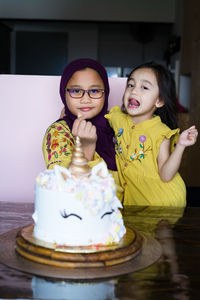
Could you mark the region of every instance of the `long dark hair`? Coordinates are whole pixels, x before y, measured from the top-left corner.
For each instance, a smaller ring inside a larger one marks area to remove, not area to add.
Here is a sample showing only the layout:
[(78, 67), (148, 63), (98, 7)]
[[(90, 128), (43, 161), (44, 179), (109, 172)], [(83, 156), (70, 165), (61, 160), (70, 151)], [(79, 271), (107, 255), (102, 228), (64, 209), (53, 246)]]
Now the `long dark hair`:
[[(169, 128), (174, 129), (178, 127), (177, 122), (177, 115), (176, 94), (176, 90), (175, 81), (172, 73), (166, 68), (164, 66), (153, 61), (149, 62), (147, 62), (140, 65), (134, 68), (131, 72), (128, 77), (127, 82), (129, 81), (132, 73), (136, 70), (143, 68), (148, 68), (152, 70), (156, 76), (159, 90), (159, 98), (163, 100), (165, 104), (154, 112), (154, 114), (160, 116), (162, 122), (166, 124)], [(122, 105), (122, 109), (124, 112), (124, 105)]]

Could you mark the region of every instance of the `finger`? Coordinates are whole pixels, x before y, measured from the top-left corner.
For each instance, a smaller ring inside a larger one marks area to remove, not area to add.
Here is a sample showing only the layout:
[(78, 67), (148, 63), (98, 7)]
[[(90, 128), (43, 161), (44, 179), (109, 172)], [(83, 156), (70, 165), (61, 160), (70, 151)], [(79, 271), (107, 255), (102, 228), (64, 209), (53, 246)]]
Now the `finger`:
[(198, 131), (195, 129), (190, 130), (188, 133), (190, 135), (196, 135), (197, 136), (198, 135)]
[(195, 143), (197, 139), (198, 135), (198, 134), (197, 130), (196, 132), (192, 131), (194, 132), (189, 132), (188, 137), (189, 140), (194, 142)]
[(88, 121), (87, 123), (86, 121), (85, 131), (89, 134), (90, 134), (93, 124), (92, 123)]
[(85, 129), (85, 133), (87, 138), (92, 141), (97, 140), (96, 128), (91, 122), (87, 122), (86, 128)]
[(94, 139), (96, 136), (96, 128), (92, 123), (88, 121), (88, 122), (84, 120), (82, 120), (82, 121), (79, 125), (78, 131), (78, 135), (83, 139), (83, 138), (90, 139)]
[(197, 135), (192, 133), (188, 135), (189, 140), (190, 139), (193, 139), (197, 137)]
[(198, 131), (197, 130), (193, 130), (188, 133), (191, 134), (198, 135)]
[(96, 131), (96, 127), (93, 125), (91, 129), (91, 136), (93, 137), (97, 137)]
[(77, 116), (78, 118), (82, 117), (82, 113), (80, 112), (79, 111)]
[(76, 119), (75, 120), (72, 127), (72, 134), (75, 136), (79, 135), (78, 134), (79, 127), (81, 122), (82, 122), (82, 118), (81, 117)]
[(84, 113), (79, 111), (77, 117), (79, 118), (86, 119), (86, 114), (84, 114)]
[(192, 126), (184, 131), (183, 132), (183, 133), (188, 134), (195, 133), (196, 134), (198, 132), (195, 126)]
[(80, 117), (80, 121), (77, 128), (77, 135), (82, 138), (86, 137), (85, 136), (85, 132), (86, 124), (87, 123), (84, 119), (83, 121)]
[(195, 125), (191, 126), (189, 129), (188, 127), (188, 131), (197, 130)]

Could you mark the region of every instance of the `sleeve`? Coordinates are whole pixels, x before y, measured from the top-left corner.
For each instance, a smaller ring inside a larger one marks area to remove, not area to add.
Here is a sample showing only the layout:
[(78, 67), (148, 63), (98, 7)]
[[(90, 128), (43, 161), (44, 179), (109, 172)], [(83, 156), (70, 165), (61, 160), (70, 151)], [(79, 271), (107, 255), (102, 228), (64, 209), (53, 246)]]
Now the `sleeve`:
[(171, 152), (173, 151), (177, 143), (180, 136), (180, 129), (178, 128), (173, 130), (172, 129), (170, 137), (171, 141)]
[(171, 129), (166, 126), (166, 127), (160, 135), (158, 135), (159, 137), (157, 141), (157, 146), (158, 152), (160, 147), (160, 146), (164, 139), (167, 138), (165, 139), (170, 139), (171, 143), (171, 152), (173, 151), (179, 138), (180, 134), (179, 135), (180, 130), (179, 128), (171, 130)]
[(112, 108), (111, 109), (108, 114), (105, 115), (105, 118), (108, 119), (110, 125), (115, 131), (115, 127), (117, 127), (117, 125), (116, 121), (118, 121), (117, 115), (120, 114), (121, 111), (119, 106), (117, 105)]
[(88, 164), (91, 168), (98, 164), (99, 163), (103, 161), (104, 161), (99, 155), (96, 151), (94, 154), (94, 159), (93, 160), (88, 162)]
[[(55, 164), (67, 168), (69, 164), (70, 163), (75, 141), (69, 127), (61, 121), (62, 122), (56, 122), (51, 125), (47, 130), (43, 139), (43, 154), (45, 161), (45, 162), (47, 169), (51, 169), (53, 168)], [(99, 153), (95, 152), (94, 157), (94, 159), (88, 163), (91, 168), (103, 160), (98, 154)]]
[(63, 124), (62, 122), (55, 122), (48, 128), (43, 139), (43, 153), (47, 169), (51, 169), (54, 167), (54, 163), (63, 167), (68, 167), (69, 164), (71, 160), (72, 151), (74, 146), (74, 139), (68, 126)]
[(171, 152), (173, 151), (176, 145), (179, 138), (180, 134), (179, 135), (180, 130), (178, 127), (177, 129), (171, 130), (166, 134), (166, 138), (171, 140)]

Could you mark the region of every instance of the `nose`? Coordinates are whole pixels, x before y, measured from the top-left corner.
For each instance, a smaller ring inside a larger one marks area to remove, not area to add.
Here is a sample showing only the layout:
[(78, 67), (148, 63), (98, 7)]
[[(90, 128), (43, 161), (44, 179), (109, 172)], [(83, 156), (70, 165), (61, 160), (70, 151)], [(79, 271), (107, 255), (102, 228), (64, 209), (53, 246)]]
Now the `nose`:
[(92, 101), (92, 100), (89, 96), (88, 92), (85, 92), (83, 96), (80, 100), (81, 103), (91, 103)]
[(135, 86), (133, 86), (131, 90), (131, 94), (133, 94), (133, 95), (137, 94), (138, 88)]
[(134, 86), (131, 90), (131, 93), (130, 94), (132, 95), (136, 94), (136, 90)]
[(83, 96), (80, 100), (81, 103), (88, 103), (92, 102), (92, 100), (89, 95), (87, 91), (86, 90)]

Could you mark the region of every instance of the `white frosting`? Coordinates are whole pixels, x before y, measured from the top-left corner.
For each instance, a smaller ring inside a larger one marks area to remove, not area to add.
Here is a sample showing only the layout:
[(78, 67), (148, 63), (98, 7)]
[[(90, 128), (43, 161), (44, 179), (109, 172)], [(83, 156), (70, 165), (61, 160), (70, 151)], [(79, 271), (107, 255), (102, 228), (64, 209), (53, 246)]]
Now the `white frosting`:
[[(121, 238), (125, 233), (125, 229), (121, 213), (118, 208), (122, 208), (121, 204), (116, 195), (116, 187), (114, 181), (105, 164), (102, 162), (93, 168), (90, 177), (76, 178), (71, 176), (70, 171), (59, 166), (55, 166), (53, 170), (47, 170), (39, 174), (36, 180), (35, 191), (35, 210), (33, 217), (35, 223), (34, 228), (34, 237), (45, 242), (56, 243), (57, 245), (76, 246), (84, 246), (96, 244), (109, 244), (115, 242), (119, 242)], [(68, 177), (65, 180), (61, 173), (63, 173)]]

